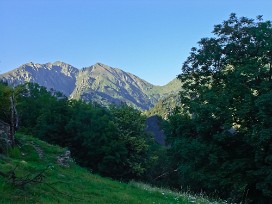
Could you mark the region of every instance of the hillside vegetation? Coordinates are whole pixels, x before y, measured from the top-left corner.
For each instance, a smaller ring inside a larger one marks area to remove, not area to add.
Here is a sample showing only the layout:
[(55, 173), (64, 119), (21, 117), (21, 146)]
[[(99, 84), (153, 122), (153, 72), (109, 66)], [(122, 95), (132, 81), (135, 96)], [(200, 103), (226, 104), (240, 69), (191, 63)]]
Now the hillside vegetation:
[(70, 158), (67, 162), (68, 166), (62, 166), (57, 162), (57, 158), (65, 153), (66, 150), (57, 146), (50, 145), (35, 138), (17, 133), (16, 137), (20, 143), (20, 146), (10, 150), (7, 156), (0, 154), (0, 171), (7, 173), (14, 170), (16, 177), (20, 178), (24, 178), (28, 177), (30, 179), (34, 178), (38, 173), (43, 172), (43, 177), (39, 182), (26, 184), (24, 188), (12, 185), (10, 180), (0, 175), (0, 203), (90, 203), (147, 203), (159, 203), (163, 204), (176, 203), (182, 204), (193, 203), (211, 203), (202, 197), (198, 197), (187, 194), (172, 192), (168, 190), (153, 188), (144, 184), (134, 182), (124, 183), (101, 177), (91, 173), (85, 169), (80, 167)]
[(154, 107), (144, 112), (145, 115), (149, 117), (152, 116), (156, 115), (162, 117), (163, 119), (167, 119), (172, 113), (174, 113), (176, 107), (180, 107), (181, 105), (180, 100), (180, 96), (177, 92), (177, 94), (172, 94), (164, 98), (159, 100), (158, 103), (156, 103)]

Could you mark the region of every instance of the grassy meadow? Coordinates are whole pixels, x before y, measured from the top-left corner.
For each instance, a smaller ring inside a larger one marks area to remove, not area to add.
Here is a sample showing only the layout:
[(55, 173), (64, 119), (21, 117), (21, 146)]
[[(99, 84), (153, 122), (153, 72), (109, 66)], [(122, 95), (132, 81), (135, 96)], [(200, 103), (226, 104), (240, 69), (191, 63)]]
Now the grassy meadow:
[(0, 203), (105, 203), (128, 203), (165, 204), (175, 203), (179, 204), (196, 203), (206, 204), (207, 203), (221, 203), (215, 201), (213, 202), (209, 201), (202, 196), (194, 196), (187, 193), (180, 193), (154, 187), (141, 183), (133, 182), (125, 183), (102, 177), (91, 173), (86, 169), (80, 167), (71, 159), (69, 162), (69, 167), (64, 167), (57, 163), (57, 157), (65, 152), (66, 150), (57, 146), (51, 145), (32, 137), (23, 135), (16, 135), (21, 145), (9, 151), (7, 156), (0, 155), (0, 171), (6, 173), (13, 170), (17, 178), (33, 178), (38, 174), (42, 172), (43, 177), (41, 181), (27, 184), (23, 187), (13, 186), (9, 179), (0, 175)]

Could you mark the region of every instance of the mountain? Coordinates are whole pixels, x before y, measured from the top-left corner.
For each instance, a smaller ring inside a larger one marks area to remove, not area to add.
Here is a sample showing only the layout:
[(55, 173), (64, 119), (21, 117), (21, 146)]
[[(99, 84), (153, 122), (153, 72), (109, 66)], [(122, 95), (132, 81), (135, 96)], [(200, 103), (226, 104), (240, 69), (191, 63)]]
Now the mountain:
[(145, 115), (149, 117), (152, 116), (156, 115), (160, 116), (164, 119), (167, 119), (168, 117), (174, 110), (177, 106), (179, 107), (181, 106), (180, 97), (179, 93), (173, 93), (159, 100), (155, 105), (155, 106), (150, 109), (146, 111), (145, 110)]
[(160, 118), (156, 115), (154, 115), (149, 117), (148, 117), (146, 121), (146, 132), (152, 133), (156, 142), (162, 145), (165, 145), (165, 141), (166, 137), (163, 130), (161, 126), (161, 122)]
[(40, 64), (30, 62), (21, 66), (18, 68), (6, 73), (0, 75), (0, 80), (6, 81), (11, 85), (16, 85), (28, 82), (37, 83), (49, 89), (53, 89), (62, 92), (67, 96), (74, 99), (81, 99), (85, 101), (89, 101), (96, 102), (105, 106), (107, 106), (112, 103), (119, 104), (124, 102), (140, 110), (147, 110), (151, 108), (161, 99), (165, 97), (178, 92), (180, 88), (181, 84), (176, 78), (165, 86), (156, 86), (132, 74), (117, 68), (113, 68), (109, 66), (99, 63), (85, 68), (79, 69), (63, 62)]
[(154, 135), (155, 141), (162, 145), (165, 145), (165, 141), (166, 137), (164, 133), (163, 129), (161, 125), (161, 119), (162, 119), (166, 120), (173, 112), (177, 106), (179, 107), (181, 106), (180, 97), (179, 93), (173, 93), (161, 99), (155, 104), (155, 106), (148, 110), (143, 113), (147, 116), (146, 124), (147, 126), (146, 132), (150, 132)]
[(53, 89), (61, 92), (68, 96), (73, 92), (76, 82), (76, 77), (79, 71), (78, 69), (68, 64), (61, 62), (50, 63), (42, 64), (35, 64), (31, 62), (21, 66), (18, 68), (6, 73), (0, 75), (0, 80), (8, 81), (8, 84), (16, 86), (25, 82), (29, 82), (36, 83), (49, 89), (53, 88)]

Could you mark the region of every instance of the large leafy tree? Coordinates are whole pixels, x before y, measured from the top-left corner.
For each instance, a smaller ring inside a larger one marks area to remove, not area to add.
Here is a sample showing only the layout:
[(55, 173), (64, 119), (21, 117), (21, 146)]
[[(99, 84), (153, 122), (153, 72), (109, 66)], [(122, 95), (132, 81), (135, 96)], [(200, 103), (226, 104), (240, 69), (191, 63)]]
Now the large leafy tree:
[(238, 201), (249, 201), (261, 203), (272, 202), (272, 130), (271, 126), (272, 104), (272, 26), (270, 21), (263, 21), (261, 15), (255, 20), (244, 17), (238, 18), (235, 14), (231, 14), (229, 19), (214, 27), (214, 37), (201, 39), (198, 48), (194, 47), (184, 64), (179, 79), (183, 81), (181, 96), (182, 108), (177, 113), (170, 117), (168, 136), (171, 147), (170, 154), (172, 162), (177, 167), (180, 185), (187, 186), (196, 191), (205, 191), (209, 193), (218, 193), (223, 197)]
[(13, 146), (15, 145), (15, 131), (17, 130), (18, 126), (18, 118), (15, 100), (15, 92), (13, 88), (9, 87), (7, 83), (2, 81), (0, 81), (0, 120), (5, 121), (8, 125), (9, 123), (10, 130), (8, 135), (8, 139), (12, 147)]
[[(115, 178), (116, 174), (119, 164), (122, 160), (122, 153), (125, 149), (118, 142), (118, 136), (117, 131), (112, 121), (112, 117), (109, 112), (105, 109), (101, 107), (95, 106), (92, 104), (88, 104), (82, 101), (76, 101), (72, 100), (69, 104), (70, 117), (67, 124), (65, 126), (65, 131), (66, 143), (71, 150), (72, 150), (72, 154), (76, 157), (78, 162), (82, 165), (89, 168), (95, 172)], [(105, 161), (109, 160), (111, 157), (111, 163), (106, 163), (109, 165), (105, 165)]]
[(19, 117), (20, 131), (29, 134), (36, 134), (36, 128), (38, 120), (37, 120), (39, 116), (45, 113), (50, 111), (50, 106), (54, 107), (53, 106), (52, 104), (57, 101), (56, 97), (53, 96), (46, 88), (34, 83), (26, 83), (16, 87), (16, 93), (17, 105)]
[(12, 88), (7, 85), (7, 83), (3, 82), (0, 81), (0, 118), (1, 120), (7, 122), (5, 123), (10, 123), (10, 98), (12, 94)]
[(150, 146), (153, 142), (150, 135), (145, 131), (146, 126), (145, 122), (147, 118), (141, 114), (141, 112), (125, 104), (119, 106), (111, 106), (110, 111), (113, 116), (113, 121), (118, 133), (118, 143), (122, 144), (122, 148), (125, 150), (122, 160), (120, 164), (121, 169), (126, 169), (126, 171), (121, 170), (119, 171), (120, 177), (125, 179), (140, 178), (147, 170), (151, 158)]
[(0, 81), (0, 127), (2, 123), (2, 122), (6, 122), (4, 123), (8, 124), (6, 128), (3, 129), (5, 130), (1, 130), (1, 126), (0, 129), (0, 154), (7, 151), (8, 147), (10, 147), (10, 145), (13, 145), (14, 137), (14, 136), (8, 133), (12, 132), (10, 131), (11, 121), (11, 108), (10, 97), (12, 96), (13, 92), (12, 88), (8, 87), (7, 83), (2, 82)]

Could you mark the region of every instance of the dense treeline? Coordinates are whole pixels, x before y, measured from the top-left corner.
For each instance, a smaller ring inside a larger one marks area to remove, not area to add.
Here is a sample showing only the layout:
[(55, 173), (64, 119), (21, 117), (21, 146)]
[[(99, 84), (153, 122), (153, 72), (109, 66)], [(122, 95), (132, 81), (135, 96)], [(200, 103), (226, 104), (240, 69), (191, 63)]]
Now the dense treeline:
[(192, 52), (182, 67), (182, 73), (178, 76), (183, 82), (181, 94), (182, 107), (169, 118), (168, 135), (168, 140), (171, 147), (169, 154), (173, 168), (177, 168), (176, 185), (189, 186), (191, 190), (198, 192), (204, 191), (210, 194), (216, 193), (223, 197), (237, 202), (272, 203), (272, 107), (272, 28), (271, 21), (263, 21), (260, 15), (256, 20), (243, 17), (238, 19), (235, 14), (231, 14), (230, 18), (214, 28), (215, 37), (200, 39), (199, 48), (192, 48)]
[[(117, 179), (127, 180), (130, 179), (142, 179), (149, 174), (147, 170), (156, 163), (157, 157), (154, 157), (154, 153), (160, 147), (156, 145), (151, 135), (145, 132), (145, 117), (138, 111), (124, 104), (120, 106), (113, 106), (109, 109), (104, 108), (96, 104), (86, 103), (82, 101), (70, 100), (60, 93), (53, 90), (48, 91), (37, 84), (28, 83), (23, 85), (18, 86), (13, 90), (3, 83), (0, 88), (2, 110), (8, 110), (10, 105), (6, 101), (8, 97), (11, 93), (15, 93), (17, 108), (20, 120), (20, 132), (33, 135), (50, 143), (57, 144), (68, 148), (78, 163), (97, 173)], [(5, 114), (0, 114), (1, 118), (5, 118)]]

